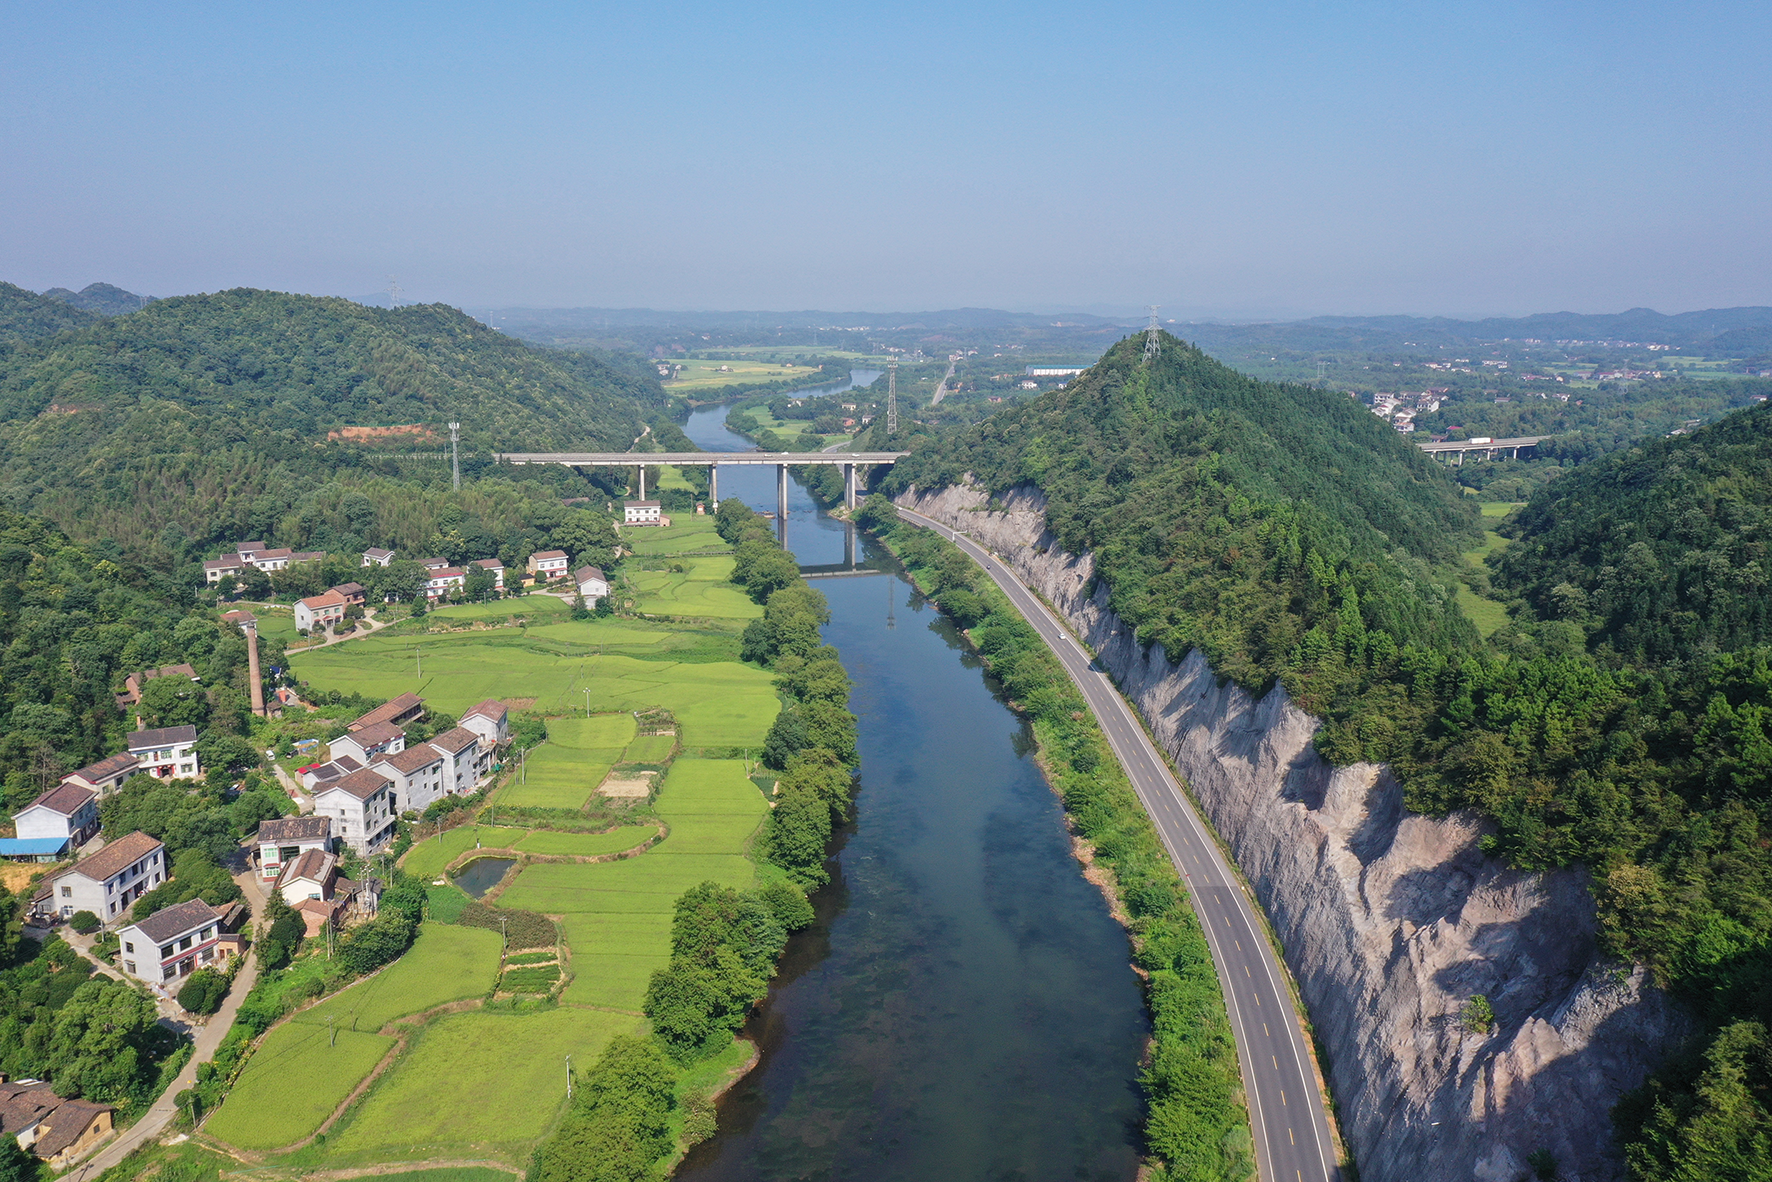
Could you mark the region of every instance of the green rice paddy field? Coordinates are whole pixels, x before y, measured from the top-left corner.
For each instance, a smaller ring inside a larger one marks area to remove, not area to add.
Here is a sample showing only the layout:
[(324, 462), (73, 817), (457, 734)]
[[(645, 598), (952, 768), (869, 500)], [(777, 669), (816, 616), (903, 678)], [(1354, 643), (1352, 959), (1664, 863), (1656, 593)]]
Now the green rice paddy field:
[[(483, 1158), (519, 1165), (553, 1121), (564, 1098), (564, 1057), (586, 1067), (614, 1033), (644, 1029), (641, 1005), (650, 974), (668, 962), (670, 921), (676, 898), (707, 880), (743, 887), (755, 883), (758, 869), (746, 854), (769, 809), (743, 761), (698, 757), (697, 750), (759, 746), (780, 705), (768, 673), (736, 661), (737, 633), (759, 610), (724, 580), (731, 565), (709, 519), (686, 517), (666, 531), (631, 531), (636, 549), (653, 556), (681, 555), (686, 571), (632, 572), (643, 608), (677, 620), (570, 620), (557, 600), (526, 600), (443, 610), (436, 615), (494, 624), (475, 632), (371, 636), (296, 657), (295, 672), (310, 685), (382, 697), (414, 690), (450, 714), (491, 697), (548, 714), (549, 740), (529, 753), (526, 783), (503, 782), (491, 805), (579, 808), (616, 762), (662, 765), (683, 745), (662, 779), (653, 807), (669, 834), (637, 856), (604, 862), (531, 862), (520, 870), (495, 905), (556, 916), (565, 934), (567, 983), (557, 1007), (519, 1013), (475, 1008), (434, 1017), (411, 1033), (409, 1046), (317, 1147), (291, 1162), (347, 1166), (430, 1158)], [(268, 1150), (292, 1144), (315, 1131), (396, 1043), (377, 1031), (402, 1017), (486, 994), (498, 977), (501, 943), (497, 933), (431, 920), (402, 961), (273, 1029), (206, 1131), (243, 1149)], [(403, 860), (406, 871), (430, 881), (475, 844), (547, 856), (593, 856), (635, 849), (658, 832), (650, 822), (622, 825), (600, 835), (470, 823), (415, 845)], [(667, 708), (676, 718), (678, 735), (637, 736), (633, 711)]]

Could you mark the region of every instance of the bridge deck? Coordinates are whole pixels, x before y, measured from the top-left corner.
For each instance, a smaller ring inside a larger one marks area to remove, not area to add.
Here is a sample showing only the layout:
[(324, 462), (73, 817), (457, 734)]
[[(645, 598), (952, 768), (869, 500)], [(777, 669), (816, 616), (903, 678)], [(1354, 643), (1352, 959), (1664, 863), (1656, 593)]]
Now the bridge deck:
[(1549, 436), (1494, 438), (1486, 442), (1480, 443), (1469, 440), (1444, 442), (1433, 442), (1417, 443), (1418, 447), (1425, 452), (1433, 453), (1478, 450), (1502, 450), (1535, 445)]
[(889, 465), (910, 453), (898, 452), (777, 452), (748, 451), (744, 452), (574, 453), (494, 453), (495, 460), (517, 464), (556, 464), (594, 466), (721, 465), (753, 466), (772, 465)]

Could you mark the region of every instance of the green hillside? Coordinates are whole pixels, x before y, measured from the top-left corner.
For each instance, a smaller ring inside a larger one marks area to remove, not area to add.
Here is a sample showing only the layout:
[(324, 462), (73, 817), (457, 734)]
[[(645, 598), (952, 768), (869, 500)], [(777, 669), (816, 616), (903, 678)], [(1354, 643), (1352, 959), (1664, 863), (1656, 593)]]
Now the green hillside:
[(1510, 528), (1515, 540), (1489, 563), (1511, 619), (1485, 643), (1450, 606), (1449, 549), (1469, 545), (1473, 512), (1407, 443), (1364, 411), (1333, 396), (1244, 380), (1166, 336), (1160, 358), (1146, 370), (1137, 342), (1124, 342), (1079, 381), (963, 431), (934, 438), (894, 470), (890, 487), (944, 485), (971, 471), (996, 494), (1030, 481), (1050, 497), (1049, 522), (1067, 548), (1092, 551), (1118, 611), (1173, 658), (1198, 645), (1220, 671), (1257, 692), (1277, 677), (1303, 706), (1327, 718), (1318, 747), (1338, 765), (1365, 757), (1390, 761), (1415, 812), (1475, 808), (1495, 824), (1485, 848), (1523, 869), (1584, 864), (1592, 873), (1605, 950), (1645, 964), (1705, 1023), (1706, 1040), (1618, 1112), (1635, 1178), (1741, 1177), (1727, 1163), (1753, 1159), (1772, 1134), (1772, 711), (1766, 524), (1772, 493), (1772, 409), (1747, 410), (1687, 436), (1653, 440), (1574, 470), (1540, 492)]
[(97, 323), (101, 319), (98, 315), (54, 298), (39, 295), (0, 280), (0, 362), (4, 361), (10, 351), (8, 346), (48, 337)]
[[(447, 422), (461, 421), (464, 466), (469, 475), (485, 472), (490, 450), (625, 449), (668, 401), (653, 377), (605, 356), (537, 350), (441, 305), (378, 310), (346, 301), (242, 290), (153, 301), (144, 310), (103, 322), (57, 301), (29, 297), (80, 320), (85, 328), (17, 346), (0, 361), (0, 492), (14, 507), (41, 512), (77, 539), (104, 537), (161, 566), (191, 558), (184, 545), (274, 534), (281, 545), (308, 545), (327, 518), (337, 532), (386, 544), (374, 524), (379, 510), (410, 516), (411, 493), (385, 487), (446, 477), (447, 465), (386, 458), (447, 449)], [(373, 508), (344, 512), (345, 486), (379, 480)], [(409, 428), (380, 436), (346, 428)], [(311, 508), (307, 527), (295, 520)]]
[(1772, 641), (1772, 553), (1772, 410), (1762, 404), (1690, 436), (1651, 440), (1607, 460), (1570, 471), (1520, 512), (1515, 528), (1519, 536), (1497, 562), (1502, 582), (1526, 599), (1541, 618), (1567, 620), (1582, 628), (1591, 641), (1630, 661), (1680, 659)]
[(944, 485), (970, 471), (995, 494), (1030, 481), (1049, 497), (1048, 522), (1068, 550), (1094, 552), (1118, 614), (1177, 659), (1197, 645), (1220, 672), (1257, 691), (1282, 678), (1295, 698), (1319, 713), (1368, 723), (1367, 745), (1381, 751), (1386, 712), (1367, 700), (1384, 689), (1406, 648), (1474, 649), (1479, 637), (1455, 604), (1457, 557), (1480, 538), (1477, 510), (1430, 460), (1346, 396), (1249, 379), (1165, 334), (1159, 359), (1145, 367), (1140, 337), (1123, 341), (1072, 385), (1002, 412), (974, 428), (934, 439), (894, 469), (888, 488)]

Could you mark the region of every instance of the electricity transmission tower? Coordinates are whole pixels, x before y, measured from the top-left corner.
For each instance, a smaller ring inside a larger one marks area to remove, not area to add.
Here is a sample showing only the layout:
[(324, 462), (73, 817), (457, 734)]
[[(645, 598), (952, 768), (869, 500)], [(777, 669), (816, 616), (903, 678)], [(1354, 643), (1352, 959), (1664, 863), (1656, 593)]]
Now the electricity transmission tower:
[(395, 277), (389, 275), (387, 288), (390, 299), (390, 307), (399, 307), (399, 299), (402, 292)]
[(451, 421), (449, 425), (450, 429), (453, 487), (455, 491), (459, 491), (460, 483), (459, 452), (459, 431), (460, 423)]
[(1159, 354), (1159, 344), (1158, 305), (1147, 305), (1150, 318), (1146, 333), (1146, 340), (1143, 352), (1143, 362), (1148, 365)]
[(898, 421), (895, 386), (897, 361), (894, 359), (889, 361), (888, 371), (889, 383), (887, 406), (887, 431), (889, 437), (898, 434)]

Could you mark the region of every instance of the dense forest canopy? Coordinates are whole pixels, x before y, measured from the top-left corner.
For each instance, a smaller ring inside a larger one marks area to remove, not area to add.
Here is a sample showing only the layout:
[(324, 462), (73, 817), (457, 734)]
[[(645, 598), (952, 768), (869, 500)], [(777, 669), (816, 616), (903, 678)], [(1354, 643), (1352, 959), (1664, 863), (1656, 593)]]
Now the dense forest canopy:
[(1474, 808), (1494, 822), (1485, 847), (1523, 869), (1584, 864), (1593, 874), (1604, 948), (1645, 964), (1704, 1020), (1706, 1037), (1618, 1113), (1635, 1175), (1648, 1179), (1709, 1177), (1771, 1136), (1772, 1040), (1772, 662), (1765, 547), (1767, 502), (1772, 499), (1772, 410), (1748, 409), (1687, 435), (1649, 441), (1574, 469), (1537, 493), (1512, 527), (1513, 546), (1491, 562), (1496, 592), (1508, 600), (1512, 621), (1484, 644), (1458, 615), (1447, 589), (1472, 522), (1445, 475), (1429, 472), (1407, 442), (1351, 401), (1244, 380), (1169, 337), (1147, 370), (1136, 342), (1125, 342), (1074, 383), (969, 429), (937, 437), (894, 470), (890, 487), (943, 485), (971, 473), (997, 495), (1028, 481), (1048, 495), (1048, 521), (1066, 548), (1092, 551), (1119, 613), (1172, 658), (1199, 646), (1219, 671), (1258, 693), (1277, 677), (1299, 703), (1327, 718), (1317, 744), (1331, 761), (1388, 760), (1417, 812)]
[(21, 342), (37, 340), (98, 323), (101, 319), (98, 315), (54, 298), (40, 295), (0, 280), (0, 361), (5, 359), (11, 347)]
[(1002, 412), (975, 428), (938, 438), (895, 467), (887, 488), (949, 484), (969, 472), (996, 494), (1030, 482), (1047, 494), (1049, 525), (1068, 550), (1095, 552), (1117, 613), (1177, 660), (1196, 645), (1226, 674), (1255, 690), (1283, 677), (1294, 695), (1319, 712), (1346, 711), (1410, 644), (1453, 649), (1474, 644), (1477, 635), (1455, 606), (1453, 576), (1438, 573), (1477, 538), (1477, 513), (1433, 462), (1344, 395), (1250, 380), (1165, 334), (1161, 356), (1147, 368), (1139, 338), (1124, 341), (1067, 387)]
[(1649, 440), (1607, 460), (1571, 470), (1522, 510), (1514, 526), (1519, 538), (1497, 560), (1502, 583), (1525, 598), (1539, 617), (1571, 621), (1620, 659), (1636, 662), (1686, 658), (1772, 641), (1772, 553), (1772, 410), (1763, 404), (1689, 436)]
[[(447, 421), (461, 421), (465, 474), (490, 476), (489, 451), (628, 447), (670, 403), (655, 379), (636, 359), (538, 350), (440, 305), (379, 310), (346, 301), (242, 290), (153, 301), (137, 312), (102, 321), (58, 301), (21, 293), (34, 303), (84, 318), (85, 328), (17, 345), (0, 357), (0, 499), (16, 510), (41, 513), (79, 540), (109, 539), (132, 557), (166, 568), (209, 556), (215, 545), (250, 537), (296, 548), (372, 544), (420, 547), (430, 536), (459, 527), (503, 539), (522, 526), (509, 509), (522, 496), (495, 489), (447, 521), (446, 505), (419, 490), (447, 477)], [(514, 470), (508, 479), (533, 488), (538, 501), (591, 492), (574, 473)], [(376, 437), (341, 429), (409, 427), (411, 431)]]

